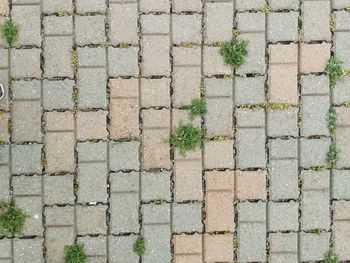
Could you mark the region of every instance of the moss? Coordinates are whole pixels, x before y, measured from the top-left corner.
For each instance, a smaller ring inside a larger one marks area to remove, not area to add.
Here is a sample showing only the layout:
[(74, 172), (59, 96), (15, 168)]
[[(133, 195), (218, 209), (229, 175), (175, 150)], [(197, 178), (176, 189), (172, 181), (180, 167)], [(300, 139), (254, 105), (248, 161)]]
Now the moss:
[(133, 247), (134, 252), (140, 256), (142, 256), (146, 250), (146, 243), (143, 237), (138, 237)]
[(72, 49), (71, 52), (71, 65), (73, 69), (74, 72), (76, 73), (78, 69), (78, 54), (76, 50), (74, 49)]
[(331, 136), (333, 136), (335, 135), (336, 127), (337, 117), (337, 113), (335, 107), (331, 107), (329, 110), (328, 117), (328, 123), (329, 129)]
[(332, 12), (330, 15), (330, 29), (333, 33), (335, 29), (335, 16)]
[(78, 89), (73, 89), (72, 96), (72, 100), (74, 104), (77, 104), (79, 99), (79, 93)]

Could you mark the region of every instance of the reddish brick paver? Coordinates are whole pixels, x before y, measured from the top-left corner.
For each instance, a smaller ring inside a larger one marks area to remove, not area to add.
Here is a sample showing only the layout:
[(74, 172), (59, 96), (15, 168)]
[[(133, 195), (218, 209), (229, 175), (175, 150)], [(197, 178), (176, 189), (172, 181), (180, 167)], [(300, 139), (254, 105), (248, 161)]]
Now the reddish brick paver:
[(5, 142), (9, 142), (10, 137), (9, 128), (9, 122), (10, 114), (8, 113), (1, 112), (0, 115), (0, 141)]
[(77, 114), (77, 139), (81, 141), (95, 139), (99, 139), (106, 140), (108, 135), (107, 126), (107, 111), (103, 111), (99, 110), (101, 111), (91, 112), (82, 112), (80, 110)]
[(203, 262), (202, 259), (202, 240), (203, 238), (201, 234), (187, 235), (184, 234), (180, 235), (174, 235), (173, 237), (174, 251), (174, 263), (199, 263)]
[(266, 171), (259, 170), (257, 171), (236, 171), (235, 175), (236, 177), (236, 191), (235, 195), (237, 199), (241, 201), (248, 200), (266, 200), (267, 196), (266, 185), (267, 175)]
[(300, 47), (300, 65), (299, 63), (300, 72), (306, 74), (321, 72), (324, 72), (325, 67), (327, 63), (330, 58), (331, 44), (327, 43), (324, 43), (320, 44), (301, 44)]

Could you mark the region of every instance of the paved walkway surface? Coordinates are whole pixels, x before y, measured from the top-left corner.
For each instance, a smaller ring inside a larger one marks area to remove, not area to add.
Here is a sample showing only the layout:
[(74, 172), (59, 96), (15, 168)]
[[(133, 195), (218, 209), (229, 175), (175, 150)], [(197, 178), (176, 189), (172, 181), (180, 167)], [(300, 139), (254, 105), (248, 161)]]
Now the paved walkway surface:
[[(0, 77), (7, 94), (0, 104), (0, 201), (15, 199), (17, 204), (29, 214), (22, 237), (0, 238), (0, 263), (64, 263), (64, 247), (75, 243), (84, 244), (89, 263), (165, 263), (264, 262), (285, 263), (322, 261), (327, 250), (335, 251), (341, 262), (350, 262), (350, 79), (346, 76), (332, 89), (324, 69), (331, 56), (341, 60), (343, 69), (350, 70), (350, 0), (344, 0), (132, 0), (13, 0), (0, 0), (0, 24), (10, 17), (19, 27), (19, 37), (13, 48), (8, 48), (3, 37), (0, 41)], [(184, 157), (165, 142), (181, 121), (189, 122), (188, 113), (182, 108), (196, 98), (203, 98), (207, 104), (207, 115), (192, 122), (207, 129), (205, 147)], [(235, 71), (224, 63), (218, 43), (229, 42), (234, 34), (240, 39), (249, 41), (248, 55), (244, 64)], [(140, 235), (146, 240), (146, 253), (140, 258), (133, 250), (133, 244)], [(327, 156), (332, 145), (338, 150), (338, 163), (332, 168), (327, 163)], [(329, 110), (335, 106), (337, 117), (335, 134), (329, 132)]]

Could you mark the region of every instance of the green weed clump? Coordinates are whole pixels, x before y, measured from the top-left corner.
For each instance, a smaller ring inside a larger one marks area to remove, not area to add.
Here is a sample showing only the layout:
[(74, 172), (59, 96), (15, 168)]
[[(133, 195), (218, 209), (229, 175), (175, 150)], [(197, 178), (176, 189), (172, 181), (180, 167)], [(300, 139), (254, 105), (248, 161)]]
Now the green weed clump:
[(329, 167), (332, 168), (336, 166), (338, 159), (338, 151), (335, 144), (332, 144), (329, 149), (329, 152), (327, 154), (327, 162)]
[(145, 241), (143, 237), (138, 237), (133, 247), (134, 252), (138, 254), (140, 256), (142, 256), (144, 253), (146, 249), (146, 245)]
[(334, 135), (336, 131), (337, 114), (335, 107), (331, 107), (329, 110), (328, 118), (329, 130), (331, 135), (334, 136)]
[(193, 120), (196, 116), (200, 116), (202, 117), (207, 113), (207, 109), (205, 100), (201, 99), (196, 99), (192, 100), (191, 104), (185, 107), (185, 108), (189, 110), (189, 115), (191, 120)]
[(26, 218), (28, 217), (25, 212), (21, 209), (17, 207), (14, 200), (9, 201), (11, 202), (0, 202), (0, 236), (8, 236), (19, 235), (22, 233), (25, 223)]
[(65, 249), (65, 263), (85, 263), (87, 259), (87, 257), (84, 250), (84, 246), (83, 245), (75, 244), (74, 245), (66, 246)]
[(182, 156), (185, 156), (187, 152), (192, 151), (194, 151), (197, 147), (204, 148), (204, 146), (205, 130), (200, 129), (202, 128), (197, 128), (192, 125), (194, 124), (183, 124), (181, 121), (179, 126), (171, 136), (169, 141), (171, 146), (178, 148)]
[(4, 37), (5, 37), (7, 42), (11, 48), (17, 39), (18, 35), (18, 26), (14, 24), (11, 20), (7, 20), (1, 27), (1, 32)]
[(328, 75), (330, 80), (330, 84), (332, 88), (334, 88), (336, 84), (344, 75), (344, 71), (341, 66), (343, 62), (337, 59), (333, 58), (331, 58), (326, 66), (326, 68), (325, 70)]
[(339, 260), (337, 256), (334, 252), (330, 251), (328, 251), (325, 255), (325, 261), (324, 259), (323, 263), (339, 263)]
[(245, 61), (245, 57), (247, 56), (248, 52), (248, 42), (246, 41), (241, 41), (234, 38), (228, 43), (224, 43), (221, 48), (220, 50), (220, 54), (224, 57), (226, 63), (232, 67), (235, 68), (239, 68)]

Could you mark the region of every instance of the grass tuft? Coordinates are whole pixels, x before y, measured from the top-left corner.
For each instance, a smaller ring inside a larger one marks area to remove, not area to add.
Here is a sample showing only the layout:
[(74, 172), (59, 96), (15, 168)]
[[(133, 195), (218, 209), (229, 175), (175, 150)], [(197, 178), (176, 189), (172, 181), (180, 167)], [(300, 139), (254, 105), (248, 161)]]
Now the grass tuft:
[(338, 159), (338, 151), (335, 144), (331, 144), (330, 149), (329, 147), (329, 152), (327, 154), (327, 162), (329, 167), (332, 168), (336, 166)]
[(246, 41), (242, 41), (238, 40), (234, 37), (231, 41), (230, 43), (225, 43), (221, 46), (220, 53), (224, 58), (226, 63), (232, 67), (235, 68), (239, 68), (245, 61), (245, 57), (247, 56), (248, 52), (248, 42)]
[(11, 202), (0, 202), (0, 235), (11, 236), (15, 235), (19, 235), (22, 233), (25, 223), (26, 218), (28, 217), (23, 210), (17, 207), (14, 200), (9, 201)]
[(200, 116), (203, 117), (207, 112), (206, 104), (205, 100), (201, 99), (193, 99), (190, 105), (184, 107), (189, 110), (189, 115), (191, 120), (193, 120), (196, 116)]
[(84, 250), (84, 246), (83, 245), (73, 244), (75, 245), (66, 246), (65, 249), (65, 263), (85, 263), (87, 259), (87, 257)]
[(193, 124), (183, 124), (181, 121), (179, 126), (171, 136), (169, 142), (172, 147), (180, 148), (179, 149), (181, 156), (185, 156), (187, 152), (192, 151), (194, 151), (197, 147), (204, 148), (204, 146), (205, 130), (203, 130), (199, 128), (194, 127)]
[(74, 49), (72, 49), (71, 52), (71, 65), (73, 69), (74, 73), (76, 73), (78, 69), (78, 54), (76, 50)]
[(343, 62), (337, 59), (333, 58), (331, 58), (328, 63), (325, 70), (328, 76), (329, 76), (330, 82), (332, 88), (335, 87), (336, 83), (344, 76), (344, 72), (341, 65), (342, 65)]
[(7, 42), (11, 48), (17, 39), (18, 35), (18, 26), (14, 24), (11, 20), (7, 20), (1, 27), (1, 32), (4, 37), (5, 37)]
[(339, 263), (339, 260), (336, 254), (332, 251), (328, 251), (325, 255), (325, 261), (324, 259), (323, 263)]
[(146, 249), (146, 245), (145, 241), (143, 237), (138, 237), (133, 247), (134, 252), (138, 254), (140, 256), (142, 256), (144, 253)]
[(334, 32), (335, 28), (335, 22), (336, 24), (335, 17), (334, 13), (333, 13), (331, 14), (330, 15), (330, 28), (331, 32)]
[(331, 136), (334, 136), (336, 131), (337, 114), (335, 107), (331, 107), (329, 110), (328, 117), (328, 121), (329, 129)]

